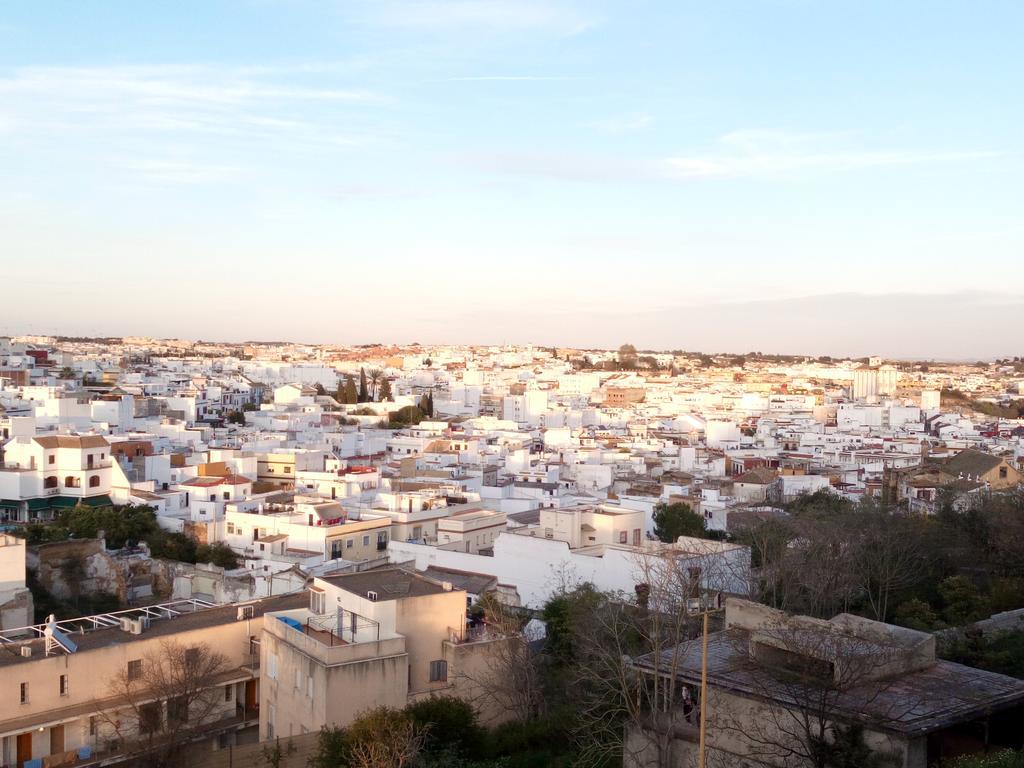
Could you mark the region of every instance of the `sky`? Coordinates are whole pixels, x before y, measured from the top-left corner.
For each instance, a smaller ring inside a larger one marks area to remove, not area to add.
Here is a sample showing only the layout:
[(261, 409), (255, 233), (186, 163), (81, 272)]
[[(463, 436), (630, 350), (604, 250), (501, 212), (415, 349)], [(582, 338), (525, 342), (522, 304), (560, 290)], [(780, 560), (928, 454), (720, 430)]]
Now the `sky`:
[(1019, 329), (1024, 318), (1024, 45), (1024, 2), (781, 0), (256, 0), (159, 3), (37, 0), (0, 9), (0, 332), (337, 342), (522, 343), (615, 347), (627, 341), (641, 347), (965, 358), (1024, 353)]

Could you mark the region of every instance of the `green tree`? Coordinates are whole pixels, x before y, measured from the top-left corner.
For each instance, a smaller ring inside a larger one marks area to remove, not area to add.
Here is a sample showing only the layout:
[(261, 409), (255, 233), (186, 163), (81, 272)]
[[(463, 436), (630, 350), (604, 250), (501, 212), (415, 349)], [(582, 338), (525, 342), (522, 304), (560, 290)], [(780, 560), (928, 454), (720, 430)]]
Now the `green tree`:
[(974, 582), (965, 576), (958, 575), (946, 578), (939, 585), (938, 590), (944, 604), (943, 615), (947, 623), (953, 626), (962, 626), (988, 616), (989, 612), (986, 604)]
[(620, 368), (629, 369), (635, 368), (637, 363), (637, 351), (634, 345), (626, 343), (620, 346), (618, 350), (618, 360)]
[(434, 410), (434, 397), (432, 391), (428, 393), (426, 415), (432, 418), (435, 415)]
[(344, 387), (342, 403), (349, 404), (354, 404), (359, 402), (355, 381), (352, 375), (346, 375)]
[(379, 392), (379, 399), (381, 402), (390, 401), (394, 402), (394, 399), (391, 388), (390, 380), (386, 377), (382, 377)]
[(685, 504), (677, 502), (672, 504), (661, 503), (656, 506), (653, 513), (654, 533), (660, 541), (667, 543), (673, 543), (681, 536), (703, 538), (707, 537), (706, 523), (702, 516), (694, 512)]
[(210, 544), (202, 544), (197, 547), (196, 552), (196, 563), (209, 563), (225, 569), (234, 569), (239, 567), (240, 563), (237, 555), (228, 545), (223, 542), (217, 542)]
[(228, 413), (226, 420), (229, 423), (240, 425), (246, 425), (246, 418), (243, 411), (233, 410)]
[(161, 531), (157, 534), (150, 537), (147, 541), (154, 557), (182, 562), (195, 563), (197, 558), (197, 542), (183, 533)]
[(406, 406), (390, 414), (390, 424), (402, 427), (417, 424), (424, 419), (424, 414), (422, 410), (415, 406)]
[(424, 746), (426, 751), (432, 753), (459, 754), (474, 756), (479, 755), (483, 742), (484, 734), (472, 705), (462, 699), (449, 696), (438, 696), (427, 699), (422, 699), (406, 707), (404, 712), (419, 728), (427, 734)]
[(939, 617), (927, 602), (915, 597), (900, 604), (895, 611), (893, 619), (895, 624), (911, 629), (930, 632), (936, 629), (939, 624)]
[(366, 373), (365, 368), (360, 368), (360, 377), (358, 397), (358, 403), (367, 402), (369, 399), (369, 393)]

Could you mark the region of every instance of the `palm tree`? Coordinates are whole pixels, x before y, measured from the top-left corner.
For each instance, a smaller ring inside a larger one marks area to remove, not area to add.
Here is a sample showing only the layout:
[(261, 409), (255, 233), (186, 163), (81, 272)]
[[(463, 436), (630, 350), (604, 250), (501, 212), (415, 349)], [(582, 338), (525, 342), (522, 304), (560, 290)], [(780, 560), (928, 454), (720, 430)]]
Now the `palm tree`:
[(377, 388), (379, 383), (383, 377), (383, 372), (379, 369), (371, 369), (368, 373), (371, 386), (371, 400), (376, 400)]

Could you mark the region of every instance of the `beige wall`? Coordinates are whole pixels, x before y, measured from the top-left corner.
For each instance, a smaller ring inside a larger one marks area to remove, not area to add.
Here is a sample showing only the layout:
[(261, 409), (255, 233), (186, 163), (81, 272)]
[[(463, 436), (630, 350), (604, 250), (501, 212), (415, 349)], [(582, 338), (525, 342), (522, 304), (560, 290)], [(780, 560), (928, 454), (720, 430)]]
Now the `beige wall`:
[[(128, 661), (159, 653), (162, 640), (171, 640), (185, 647), (206, 645), (227, 657), (229, 669), (236, 670), (249, 662), (249, 635), (259, 636), (262, 618), (250, 620), (233, 621), (215, 626), (176, 633), (168, 636), (134, 636), (117, 629), (96, 631), (88, 638), (91, 643), (101, 636), (109, 640), (100, 647), (80, 650), (72, 654), (59, 653), (46, 657), (36, 643), (33, 657), (0, 666), (0, 676), (4, 681), (4, 704), (0, 708), (0, 735), (9, 736), (11, 750), (17, 733), (33, 730), (36, 735), (34, 757), (43, 757), (49, 753), (49, 725), (64, 723), (64, 749), (69, 750), (85, 745), (101, 746), (102, 739), (89, 736), (89, 717), (99, 710), (98, 700), (109, 699), (111, 695), (110, 681), (126, 668)], [(235, 700), (223, 702), (221, 714), (226, 717), (235, 714)], [(28, 683), (29, 700), (25, 705), (20, 703), (20, 685)], [(68, 693), (63, 697), (60, 693), (60, 675), (67, 675)], [(247, 677), (247, 673), (238, 670), (238, 680)], [(81, 636), (72, 636), (72, 640), (83, 641)]]
[(409, 656), (410, 671), (409, 676), (409, 693), (443, 689), (447, 683), (433, 683), (429, 681), (430, 661), (445, 659), (443, 643), (449, 639), (449, 628), (461, 633), (465, 624), (466, 594), (462, 589), (453, 591), (407, 599), (397, 601), (395, 626), (397, 632), (405, 637)]

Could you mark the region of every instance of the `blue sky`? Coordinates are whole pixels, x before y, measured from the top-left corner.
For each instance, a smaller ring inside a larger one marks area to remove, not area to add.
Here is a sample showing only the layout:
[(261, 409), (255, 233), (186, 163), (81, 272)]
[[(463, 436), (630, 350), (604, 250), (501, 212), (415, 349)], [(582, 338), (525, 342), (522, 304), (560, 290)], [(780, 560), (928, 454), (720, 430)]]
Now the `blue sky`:
[[(758, 302), (770, 326), (773, 302), (820, 295), (893, 295), (893, 317), (902, 312), (896, 293), (933, 297), (936, 316), (954, 316), (984, 292), (1003, 305), (1024, 295), (1024, 184), (1023, 4), (1016, 2), (817, 2), (810, 0), (572, 2), (559, 0), (252, 0), (248, 2), (8, 3), (0, 13), (0, 246), (7, 285), (23, 285), (0, 310), (1, 332), (136, 333), (231, 339), (281, 337), (322, 341), (410, 340), (618, 345), (624, 332), (638, 344), (748, 349), (749, 325), (730, 327), (730, 307)], [(828, 317), (817, 328), (779, 328), (759, 348), (829, 350)], [(714, 339), (686, 332), (693, 312), (719, 318)], [(678, 330), (652, 329), (636, 319), (653, 310), (678, 319)], [(915, 354), (914, 339), (902, 339), (891, 354)], [(935, 354), (975, 355), (952, 342)]]

